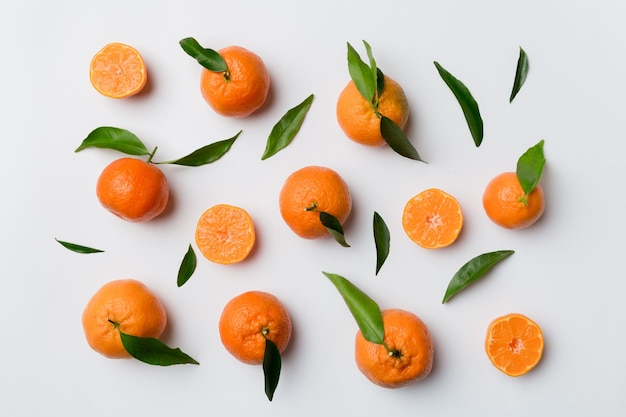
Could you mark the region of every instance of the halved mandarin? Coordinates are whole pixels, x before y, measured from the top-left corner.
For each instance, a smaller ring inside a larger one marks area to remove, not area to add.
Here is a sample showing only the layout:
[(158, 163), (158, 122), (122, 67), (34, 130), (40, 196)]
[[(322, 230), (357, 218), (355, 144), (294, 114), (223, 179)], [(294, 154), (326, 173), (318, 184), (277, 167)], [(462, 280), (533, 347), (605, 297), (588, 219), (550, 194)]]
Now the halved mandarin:
[(453, 243), (460, 233), (463, 225), (463, 216), (460, 204), (453, 196), (437, 188), (432, 188), (421, 192), (412, 198), (406, 203), (402, 217), (403, 228), (410, 239), (424, 248), (431, 249), (446, 247)]

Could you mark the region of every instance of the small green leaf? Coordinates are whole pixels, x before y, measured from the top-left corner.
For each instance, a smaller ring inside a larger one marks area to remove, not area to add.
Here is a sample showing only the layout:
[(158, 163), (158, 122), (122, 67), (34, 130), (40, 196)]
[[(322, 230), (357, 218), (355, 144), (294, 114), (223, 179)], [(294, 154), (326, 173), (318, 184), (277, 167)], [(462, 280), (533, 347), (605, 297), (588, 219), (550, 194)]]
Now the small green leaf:
[(85, 254), (100, 253), (105, 252), (102, 250), (93, 248), (72, 243), (64, 241), (58, 240), (60, 239), (55, 238), (56, 241), (67, 249), (77, 253)]
[(140, 156), (149, 155), (148, 150), (139, 138), (128, 130), (114, 127), (103, 126), (95, 129), (84, 139), (79, 147), (74, 151), (77, 152), (90, 147), (112, 149), (126, 154)]
[(186, 253), (183, 259), (179, 268), (177, 279), (177, 286), (180, 287), (186, 283), (195, 271), (197, 264), (197, 258), (191, 244), (190, 244)]
[(461, 267), (455, 274), (449, 283), (443, 299), (442, 304), (447, 302), (451, 298), (471, 284), (484, 276), (493, 266), (515, 252), (512, 250), (501, 250), (480, 255), (474, 258)]
[(224, 72), (228, 71), (227, 65), (222, 56), (216, 51), (212, 49), (203, 48), (194, 38), (190, 37), (181, 40), (179, 43), (183, 50), (192, 57), (202, 66), (208, 70), (214, 72)]
[(363, 97), (375, 107), (375, 98), (377, 90), (377, 71), (374, 70), (364, 62), (354, 48), (348, 42), (348, 53), (347, 57), (348, 61), (348, 67), (350, 76), (356, 87)]
[(377, 256), (376, 269), (376, 276), (390, 253), (390, 232), (383, 218), (376, 212), (374, 212), (373, 221), (373, 231)]
[(380, 126), (381, 135), (386, 142), (394, 151), (402, 156), (415, 160), (423, 162), (418, 152), (408, 139), (402, 130), (394, 121), (383, 115), (381, 115)]
[(371, 46), (364, 40), (363, 39), (363, 43), (369, 60), (371, 74), (375, 75), (375, 80), (377, 83), (378, 79), (378, 74), (379, 76), (377, 65), (374, 57), (373, 54)]
[(378, 68), (376, 69), (377, 73), (377, 82), (376, 80), (377, 86), (377, 98), (380, 98), (384, 90), (385, 86), (385, 78), (384, 73)]
[(517, 64), (516, 72), (513, 86), (509, 101), (511, 103), (518, 93), (526, 80), (529, 68), (529, 62), (528, 57), (525, 51), (520, 47), (519, 50), (520, 50), (518, 59)]
[(287, 111), (284, 115), (273, 128), (268, 138), (265, 150), (261, 159), (264, 160), (272, 156), (289, 145), (299, 130), (307, 113), (310, 108), (314, 98), (313, 93), (305, 99), (305, 100), (295, 107)]
[(331, 214), (326, 212), (320, 211), (319, 213), (319, 217), (322, 224), (339, 244), (344, 247), (350, 247), (350, 245), (346, 242), (343, 228), (341, 224), (337, 218)]
[(172, 164), (196, 167), (212, 163), (218, 160), (228, 152), (237, 138), (243, 131), (239, 131), (234, 137), (212, 143), (196, 150), (188, 155), (178, 159), (174, 160), (159, 162), (153, 162), (156, 164)]
[(280, 352), (276, 345), (269, 339), (265, 336), (265, 347), (263, 361), (263, 366), (265, 386), (265, 392), (268, 399), (272, 401), (276, 389), (278, 385), (281, 369), (281, 357)]
[(539, 182), (546, 162), (543, 151), (544, 140), (540, 140), (537, 144), (530, 148), (523, 154), (519, 157), (517, 164), (516, 173), (521, 186), (526, 196), (528, 196), (536, 187)]
[(476, 147), (481, 145), (483, 138), (483, 124), (478, 105), (468, 88), (459, 80), (452, 75), (437, 62), (435, 61), (434, 63), (441, 77), (455, 96), (458, 102), (461, 107)]
[(384, 344), (384, 328), (381, 310), (375, 301), (348, 280), (340, 275), (324, 272), (323, 273), (335, 286), (346, 303), (356, 322), (364, 338), (373, 343)]
[(121, 340), (124, 347), (129, 354), (140, 361), (153, 365), (166, 366), (181, 364), (194, 364), (198, 365), (199, 363), (188, 355), (183, 352), (178, 348), (172, 349), (157, 339), (153, 338), (147, 338), (139, 337), (127, 334), (120, 331)]

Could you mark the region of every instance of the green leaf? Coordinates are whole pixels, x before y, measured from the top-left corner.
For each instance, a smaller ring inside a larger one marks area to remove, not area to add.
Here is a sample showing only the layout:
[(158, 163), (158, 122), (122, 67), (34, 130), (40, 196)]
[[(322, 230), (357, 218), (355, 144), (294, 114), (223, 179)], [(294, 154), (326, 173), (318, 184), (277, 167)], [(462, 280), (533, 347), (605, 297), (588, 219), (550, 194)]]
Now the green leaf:
[(179, 43), (183, 50), (192, 57), (202, 66), (208, 70), (214, 72), (224, 72), (228, 71), (227, 65), (222, 56), (216, 51), (212, 49), (203, 48), (194, 38), (190, 37), (181, 40)]
[(295, 107), (287, 111), (284, 115), (273, 128), (267, 140), (266, 147), (261, 159), (264, 160), (272, 156), (289, 145), (299, 130), (307, 113), (310, 108), (314, 98), (313, 93), (305, 99), (305, 100)]
[(180, 287), (186, 283), (193, 274), (196, 268), (197, 264), (197, 258), (191, 244), (190, 244), (186, 253), (183, 259), (179, 268), (177, 279), (177, 286)]
[(373, 231), (377, 256), (376, 269), (376, 276), (390, 253), (390, 232), (383, 218), (376, 212), (374, 212), (373, 221)]
[(67, 249), (77, 253), (85, 254), (100, 253), (104, 252), (103, 250), (97, 249), (68, 242), (59, 240), (60, 239), (55, 238), (56, 241), (60, 244)]
[(381, 310), (375, 301), (348, 280), (340, 275), (323, 272), (324, 275), (334, 284), (346, 303), (355, 320), (364, 338), (373, 343), (384, 344), (384, 328)]
[(386, 142), (394, 151), (402, 156), (415, 160), (423, 162), (418, 152), (408, 139), (402, 130), (394, 121), (383, 115), (381, 115), (380, 126), (381, 135)]
[(90, 147), (112, 149), (126, 154), (140, 156), (149, 155), (148, 150), (139, 138), (128, 130), (114, 127), (103, 126), (95, 129), (84, 139), (79, 147), (74, 151), (77, 152)]
[(375, 107), (375, 98), (377, 90), (377, 71), (374, 70), (364, 62), (354, 48), (348, 42), (348, 54), (347, 54), (349, 74), (356, 87), (363, 97)]
[(458, 102), (461, 107), (476, 147), (481, 145), (483, 138), (483, 124), (478, 105), (468, 88), (459, 80), (452, 75), (437, 62), (435, 61), (434, 63), (441, 77), (455, 96)]
[(513, 86), (509, 101), (511, 103), (518, 93), (526, 80), (529, 67), (529, 62), (528, 57), (525, 51), (520, 47), (520, 49), (517, 65), (515, 77)]
[(272, 401), (276, 389), (279, 381), (281, 366), (281, 357), (280, 352), (276, 345), (269, 339), (265, 336), (265, 347), (263, 361), (263, 366), (265, 386), (265, 392), (268, 399)]
[(364, 40), (363, 39), (364, 48), (365, 46), (367, 57), (368, 55), (370, 69), (371, 73), (375, 77), (374, 79), (376, 83), (378, 80), (378, 74), (379, 76), (377, 65), (374, 57), (373, 54), (371, 46)]
[(236, 135), (231, 138), (215, 142), (198, 149), (188, 155), (178, 159), (174, 160), (159, 162), (153, 162), (156, 164), (172, 164), (196, 167), (212, 163), (218, 160), (228, 152), (237, 138), (243, 131), (239, 131)]
[(376, 80), (377, 86), (377, 98), (380, 98), (384, 90), (385, 86), (385, 78), (384, 73), (378, 68), (376, 69), (377, 73), (377, 82)]
[(543, 151), (544, 140), (540, 140), (537, 144), (530, 148), (518, 159), (516, 171), (517, 177), (526, 196), (528, 196), (536, 187), (539, 182), (546, 162)]
[(346, 242), (343, 228), (341, 224), (337, 218), (331, 214), (326, 212), (320, 211), (319, 213), (319, 217), (322, 224), (339, 244), (344, 247), (350, 247), (350, 245)]
[(153, 338), (147, 338), (139, 337), (127, 334), (120, 331), (121, 340), (124, 347), (129, 354), (135, 358), (141, 361), (152, 365), (167, 366), (179, 364), (194, 364), (198, 365), (199, 363), (188, 355), (183, 352), (178, 348), (172, 349), (157, 339)]
[(512, 250), (501, 250), (480, 255), (472, 259), (460, 268), (455, 274), (449, 283), (443, 299), (442, 304), (447, 302), (448, 300), (471, 284), (484, 276), (493, 266), (515, 252)]

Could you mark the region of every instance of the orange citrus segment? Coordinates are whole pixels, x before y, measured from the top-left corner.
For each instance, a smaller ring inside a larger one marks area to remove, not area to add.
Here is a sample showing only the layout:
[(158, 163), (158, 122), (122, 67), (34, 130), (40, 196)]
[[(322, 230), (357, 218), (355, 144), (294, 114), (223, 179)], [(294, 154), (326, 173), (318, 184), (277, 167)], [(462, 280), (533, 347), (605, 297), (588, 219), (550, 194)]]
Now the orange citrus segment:
[(441, 190), (433, 188), (424, 191), (410, 199), (405, 206), (402, 219), (403, 228), (411, 240), (423, 247), (430, 249), (446, 247), (456, 240), (463, 226), (463, 214), (459, 203), (454, 197)]
[(197, 224), (195, 237), (196, 243), (203, 256), (213, 262), (221, 264), (231, 264), (243, 261), (250, 254), (255, 242), (255, 231), (252, 219), (244, 209), (224, 204), (220, 204), (210, 208), (202, 214)]
[(113, 98), (125, 98), (139, 93), (145, 85), (147, 80), (147, 73), (145, 64), (143, 58), (135, 48), (121, 43), (111, 43), (102, 48), (92, 59), (90, 66), (90, 80), (95, 89), (105, 96)]
[(491, 322), (488, 329), (485, 344), (486, 353), (494, 366), (504, 373), (510, 376), (520, 376), (527, 373), (538, 364), (542, 356), (544, 345), (543, 335), (540, 327), (533, 321), (524, 315), (513, 313), (498, 318)]

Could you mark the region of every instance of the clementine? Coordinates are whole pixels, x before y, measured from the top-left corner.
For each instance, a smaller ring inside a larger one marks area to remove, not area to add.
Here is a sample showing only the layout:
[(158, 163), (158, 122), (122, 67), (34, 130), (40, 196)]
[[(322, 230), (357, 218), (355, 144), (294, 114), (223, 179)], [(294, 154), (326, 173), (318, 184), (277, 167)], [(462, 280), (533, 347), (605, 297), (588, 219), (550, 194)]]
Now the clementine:
[(505, 172), (492, 179), (487, 185), (484, 191), (482, 199), (483, 206), (487, 215), (494, 223), (505, 228), (512, 229), (526, 228), (535, 223), (543, 214), (545, 207), (545, 201), (542, 187), (539, 185), (526, 197), (515, 172)]
[(369, 380), (378, 385), (387, 388), (398, 388), (420, 380), (428, 376), (432, 368), (434, 355), (434, 345), (429, 330), (422, 320), (413, 313), (398, 309), (388, 309), (382, 311), (384, 330), (384, 345), (370, 342), (365, 339), (360, 331), (357, 332), (355, 343), (355, 359), (358, 368)]
[(288, 226), (299, 236), (306, 239), (315, 239), (330, 235), (328, 231), (320, 221), (319, 212), (325, 212), (331, 214), (343, 225), (351, 212), (352, 201), (349, 189), (346, 183), (338, 173), (330, 168), (318, 166), (307, 166), (292, 173), (285, 181), (279, 195), (279, 203), (281, 215)]
[(169, 188), (167, 180), (162, 171), (152, 163), (145, 162), (138, 159), (125, 157), (114, 161), (105, 168), (98, 179), (96, 189), (97, 197), (103, 207), (122, 219), (133, 222), (147, 222), (162, 213), (166, 206), (169, 198)]
[(495, 319), (489, 325), (485, 341), (485, 348), (487, 355), (494, 366), (505, 374), (515, 377), (523, 375), (530, 371), (540, 362), (544, 347), (544, 342), (542, 330), (533, 320), (521, 314), (511, 313)]
[(92, 59), (90, 65), (90, 80), (94, 88), (100, 93), (105, 96), (113, 98), (124, 98), (132, 96), (140, 92), (146, 84), (147, 80), (147, 72), (145, 63), (139, 52), (134, 48), (128, 45), (120, 43), (110, 43), (102, 48)]
[(164, 307), (159, 299), (142, 283), (133, 279), (122, 279), (109, 282), (101, 287), (91, 298), (85, 308), (82, 315), (82, 325), (87, 342), (92, 349), (109, 358), (125, 358), (130, 356), (123, 346), (120, 335), (120, 331), (134, 336), (150, 338), (159, 338), (167, 325), (167, 316)]
[(453, 196), (439, 189), (433, 188), (421, 192), (409, 200), (405, 206), (402, 217), (402, 224), (405, 231), (411, 240), (423, 247), (429, 249), (440, 248), (448, 246), (456, 240), (461, 231), (463, 224), (463, 216), (460, 204)]
[(222, 264), (231, 264), (241, 262), (248, 256), (255, 244), (255, 231), (253, 222), (249, 214), (242, 208), (224, 204), (220, 204), (210, 208), (203, 213), (198, 221), (195, 236), (196, 243), (202, 254), (210, 261)]
[(201, 76), (201, 93), (209, 105), (220, 115), (240, 118), (248, 116), (260, 108), (265, 102), (269, 92), (270, 84), (270, 78), (269, 73), (262, 59), (254, 53), (244, 48), (237, 46), (229, 46), (218, 51), (226, 63), (228, 70), (224, 72), (213, 72), (203, 68)]
[(290, 316), (282, 302), (275, 296), (269, 293), (260, 291), (248, 291), (233, 298), (225, 305), (219, 320), (219, 330), (221, 341), (228, 352), (241, 362), (249, 364), (261, 364), (264, 357), (266, 338), (272, 341), (281, 353), (288, 347), (292, 332), (292, 324)]
[(378, 100), (378, 115), (374, 110), (372, 103), (363, 97), (356, 87), (355, 83), (351, 80), (340, 93), (336, 107), (336, 116), (339, 125), (347, 137), (358, 143), (368, 146), (376, 147), (383, 146), (386, 142), (381, 134), (380, 125), (380, 113), (396, 123), (403, 130), (409, 118), (408, 101), (402, 87), (394, 80), (385, 75), (384, 80), (384, 88)]

